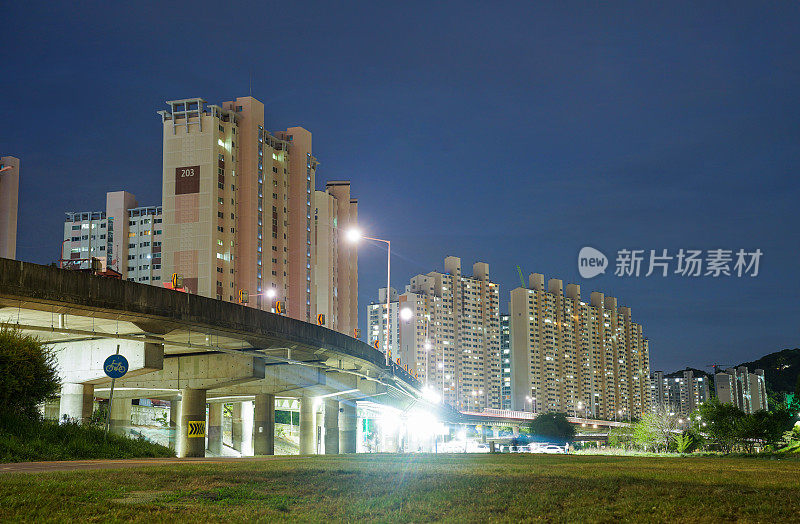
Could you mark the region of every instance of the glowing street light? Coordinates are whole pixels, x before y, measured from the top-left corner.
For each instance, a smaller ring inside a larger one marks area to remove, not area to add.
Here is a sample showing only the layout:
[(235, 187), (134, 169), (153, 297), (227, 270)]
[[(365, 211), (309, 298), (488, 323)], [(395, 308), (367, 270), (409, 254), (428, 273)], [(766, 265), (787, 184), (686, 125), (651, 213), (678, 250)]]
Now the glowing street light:
[(411, 319), (414, 315), (413, 311), (409, 308), (404, 308), (400, 310), (399, 315), (401, 320), (403, 321), (407, 321)]
[(387, 243), (387, 275), (386, 298), (386, 344), (384, 348), (386, 366), (390, 366), (391, 362), (389, 351), (390, 341), (390, 327), (389, 323), (390, 301), (391, 277), (390, 271), (391, 269), (391, 241), (372, 237), (364, 236), (362, 231), (356, 227), (352, 227), (345, 232), (345, 236), (347, 241), (354, 244), (358, 243), (361, 239)]

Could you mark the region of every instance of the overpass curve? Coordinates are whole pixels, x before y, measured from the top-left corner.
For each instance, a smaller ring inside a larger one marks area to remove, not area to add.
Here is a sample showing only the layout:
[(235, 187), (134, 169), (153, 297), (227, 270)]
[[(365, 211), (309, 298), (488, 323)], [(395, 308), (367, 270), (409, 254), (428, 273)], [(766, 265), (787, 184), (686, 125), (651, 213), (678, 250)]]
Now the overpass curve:
[(249, 307), (149, 285), (7, 259), (0, 259), (0, 323), (6, 322), (51, 344), (61, 354), (59, 368), (64, 383), (104, 389), (110, 381), (101, 371), (100, 362), (118, 345), (131, 363), (131, 372), (116, 383), (120, 395), (173, 398), (178, 391), (200, 389), (208, 400), (238, 395), (272, 395), (303, 398), (368, 399), (403, 409), (419, 404), (450, 419), (458, 413), (430, 403), (423, 397), (420, 382), (395, 364), (386, 366), (383, 354), (364, 342), (320, 326)]

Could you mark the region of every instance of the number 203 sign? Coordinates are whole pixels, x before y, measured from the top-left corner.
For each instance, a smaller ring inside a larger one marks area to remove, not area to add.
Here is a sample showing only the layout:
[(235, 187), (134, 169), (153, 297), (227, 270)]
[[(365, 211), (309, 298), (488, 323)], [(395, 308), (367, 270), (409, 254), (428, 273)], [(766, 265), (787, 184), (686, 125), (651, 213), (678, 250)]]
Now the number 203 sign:
[(175, 195), (184, 194), (199, 193), (200, 179), (200, 166), (188, 166), (186, 167), (178, 167), (175, 171)]

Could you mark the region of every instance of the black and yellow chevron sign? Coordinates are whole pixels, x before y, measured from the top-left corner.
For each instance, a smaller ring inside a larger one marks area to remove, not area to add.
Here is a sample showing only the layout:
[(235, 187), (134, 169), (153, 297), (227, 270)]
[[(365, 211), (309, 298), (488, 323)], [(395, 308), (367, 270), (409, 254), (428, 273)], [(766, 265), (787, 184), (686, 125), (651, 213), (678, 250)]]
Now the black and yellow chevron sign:
[(188, 438), (205, 438), (205, 421), (188, 421)]

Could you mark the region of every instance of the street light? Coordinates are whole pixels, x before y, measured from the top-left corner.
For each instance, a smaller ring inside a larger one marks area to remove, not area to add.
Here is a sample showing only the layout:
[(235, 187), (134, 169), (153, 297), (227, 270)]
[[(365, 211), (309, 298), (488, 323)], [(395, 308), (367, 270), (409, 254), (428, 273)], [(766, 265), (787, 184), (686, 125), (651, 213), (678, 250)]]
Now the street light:
[(346, 231), (345, 235), (348, 242), (355, 244), (363, 239), (386, 243), (387, 245), (387, 276), (386, 299), (386, 345), (384, 349), (386, 365), (390, 366), (389, 344), (390, 342), (390, 322), (389, 324), (391, 277), (390, 272), (391, 266), (390, 262), (391, 256), (391, 241), (372, 237), (364, 236), (361, 230), (356, 227), (352, 227)]
[(407, 321), (411, 319), (414, 315), (413, 311), (409, 308), (403, 308), (402, 310), (401, 308), (399, 315), (401, 320), (403, 321)]
[[(270, 287), (266, 292), (262, 293), (257, 293), (253, 296), (260, 297), (265, 296), (269, 299), (270, 305), (270, 310), (272, 310), (275, 297), (278, 295), (275, 288)], [(260, 302), (257, 306), (260, 307)]]
[(528, 396), (526, 396), (526, 400), (531, 406), (530, 412), (531, 411), (532, 413), (532, 397)]

